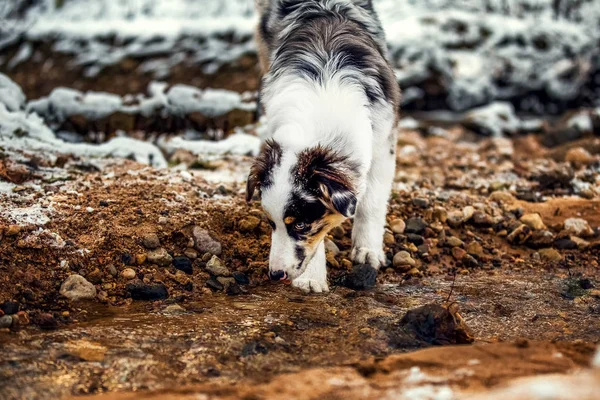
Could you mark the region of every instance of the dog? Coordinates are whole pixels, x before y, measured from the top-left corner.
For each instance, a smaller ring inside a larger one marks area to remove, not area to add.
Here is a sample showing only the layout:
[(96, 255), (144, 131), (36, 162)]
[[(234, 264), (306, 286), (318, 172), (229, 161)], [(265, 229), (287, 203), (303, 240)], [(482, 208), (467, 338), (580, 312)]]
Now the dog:
[(356, 264), (367, 264), (377, 269), (386, 263), (383, 242), (388, 202), (395, 170), (397, 134), (395, 128), (398, 118), (400, 90), (388, 58), (385, 36), (371, 0), (256, 0), (260, 19), (256, 33), (260, 64), (263, 71), (261, 101), (267, 118), (268, 138), (250, 171), (247, 183), (247, 200), (252, 201), (255, 191), (259, 192), (263, 209), (272, 228), (272, 240), (269, 261), (269, 275), (272, 280), (292, 280), (292, 285), (306, 292), (328, 292), (324, 238), (329, 232), (349, 218), (353, 218), (352, 247), (351, 257)]

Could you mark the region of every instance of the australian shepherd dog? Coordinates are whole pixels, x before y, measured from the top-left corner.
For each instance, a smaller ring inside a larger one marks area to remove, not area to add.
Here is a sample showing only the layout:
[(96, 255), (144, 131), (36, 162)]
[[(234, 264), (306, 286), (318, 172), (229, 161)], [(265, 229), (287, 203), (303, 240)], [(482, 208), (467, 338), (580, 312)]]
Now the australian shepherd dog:
[(257, 40), (263, 76), (261, 98), (268, 122), (269, 137), (250, 171), (247, 186), (247, 197), (250, 202), (256, 190), (260, 195), (262, 206), (272, 228), (272, 240), (269, 263), (269, 273), (272, 280), (291, 279), (292, 285), (306, 292), (328, 292), (324, 238), (329, 232), (348, 218), (353, 218), (352, 247), (351, 257), (356, 264), (367, 264), (376, 269), (386, 263), (383, 240), (388, 202), (395, 170), (396, 125), (400, 94), (398, 85), (388, 59), (385, 37), (371, 0), (257, 0), (260, 21), (257, 30)]

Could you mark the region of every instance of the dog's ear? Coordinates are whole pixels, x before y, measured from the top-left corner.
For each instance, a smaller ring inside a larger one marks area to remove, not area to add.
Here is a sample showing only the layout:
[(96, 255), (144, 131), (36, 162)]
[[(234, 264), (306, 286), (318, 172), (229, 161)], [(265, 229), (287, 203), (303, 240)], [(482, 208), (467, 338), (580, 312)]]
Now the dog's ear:
[(246, 191), (246, 201), (249, 202), (252, 200), (254, 193), (257, 188), (260, 191), (272, 184), (272, 171), (275, 166), (280, 164), (282, 155), (282, 150), (280, 144), (270, 138), (264, 144), (259, 155), (252, 166), (248, 177)]
[(318, 195), (321, 202), (329, 209), (346, 217), (354, 216), (357, 203), (356, 191), (352, 179), (357, 173), (357, 166), (345, 157), (338, 154), (332, 149), (322, 146), (318, 146), (299, 153), (296, 179), (299, 183)]

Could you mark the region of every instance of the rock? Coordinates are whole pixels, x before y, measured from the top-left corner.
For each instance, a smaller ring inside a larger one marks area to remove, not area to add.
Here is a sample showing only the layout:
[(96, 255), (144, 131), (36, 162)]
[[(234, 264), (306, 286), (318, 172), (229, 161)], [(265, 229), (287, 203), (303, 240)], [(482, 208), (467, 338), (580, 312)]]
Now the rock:
[(484, 255), (484, 250), (480, 243), (473, 241), (467, 245), (466, 250), (468, 254), (480, 257)]
[(133, 269), (129, 268), (127, 268), (122, 271), (121, 272), (121, 277), (127, 280), (130, 280), (135, 278), (136, 277), (136, 273)]
[(569, 218), (564, 221), (564, 229), (569, 233), (579, 237), (584, 238), (594, 236), (594, 232), (586, 220), (579, 218)]
[(57, 328), (58, 327), (58, 323), (54, 317), (51, 314), (47, 313), (42, 313), (34, 320), (35, 324), (39, 326), (41, 329), (48, 330), (52, 330)]
[(479, 261), (472, 256), (468, 254), (461, 259), (461, 261), (464, 265), (465, 266), (469, 268), (478, 268), (480, 265)]
[(194, 260), (198, 258), (198, 253), (195, 249), (191, 248), (188, 248), (184, 251), (184, 255), (189, 258), (189, 259)]
[(416, 234), (409, 233), (407, 236), (407, 238), (409, 242), (415, 244), (413, 245), (419, 246), (423, 244), (424, 242), (424, 237)]
[(415, 198), (412, 200), (412, 204), (417, 207), (421, 208), (425, 208), (429, 207), (430, 203), (428, 199), (424, 198)]
[(12, 224), (14, 225), (8, 225), (10, 226), (6, 229), (5, 234), (8, 237), (12, 237), (17, 235), (21, 232), (22, 228), (21, 226)]
[(193, 235), (194, 239), (195, 247), (200, 253), (209, 253), (217, 256), (221, 254), (222, 250), (221, 243), (212, 238), (207, 231), (197, 226), (195, 226), (193, 230)]
[(589, 242), (585, 240), (575, 236), (571, 236), (571, 238), (570, 239), (577, 244), (577, 248), (581, 250), (583, 250), (589, 247), (590, 245), (590, 243)]
[(393, 246), (395, 243), (395, 238), (393, 234), (389, 232), (385, 232), (384, 237), (384, 244), (388, 246)]
[(468, 253), (464, 250), (458, 247), (454, 247), (453, 249), (452, 247), (452, 254), (453, 256), (457, 261), (461, 261), (467, 254)]
[(214, 278), (211, 278), (206, 281), (206, 286), (211, 289), (215, 291), (222, 291), (224, 290), (224, 286), (218, 280)]
[(96, 267), (93, 271), (86, 276), (86, 279), (90, 281), (90, 282), (94, 284), (98, 284), (102, 283), (103, 277), (103, 273), (97, 268)]
[(163, 248), (157, 248), (159, 249), (149, 251), (147, 254), (147, 258), (148, 262), (164, 267), (171, 265), (172, 259), (171, 255)]
[(442, 207), (435, 207), (433, 211), (433, 212), (432, 216), (435, 221), (440, 221), (438, 222), (445, 223), (447, 220), (448, 216), (448, 212)]
[(325, 248), (327, 253), (331, 253), (333, 256), (337, 256), (338, 255), (340, 251), (338, 247), (333, 241), (328, 238), (326, 238), (324, 244), (325, 244)]
[(146, 284), (140, 281), (127, 284), (126, 289), (134, 300), (138, 300), (151, 301), (165, 299), (169, 297), (168, 291), (165, 285), (161, 283), (150, 284)]
[(569, 238), (560, 238), (556, 240), (555, 240), (553, 245), (556, 249), (563, 250), (568, 250), (577, 249), (577, 243)]
[(371, 288), (375, 286), (376, 282), (377, 272), (373, 267), (367, 264), (355, 265), (352, 272), (342, 277), (339, 284), (354, 290), (366, 290)]
[(451, 227), (456, 228), (460, 227), (464, 222), (464, 216), (462, 212), (460, 211), (451, 211), (448, 215), (447, 222)]
[(0, 329), (9, 328), (10, 328), (13, 322), (12, 317), (11, 315), (5, 315), (1, 317), (0, 318)]
[(394, 234), (402, 234), (405, 232), (406, 226), (405, 222), (401, 219), (395, 219), (397, 220), (393, 220), (390, 224), (390, 228)]
[(243, 232), (251, 232), (255, 230), (259, 226), (261, 221), (258, 217), (250, 215), (246, 217), (240, 221), (238, 226), (240, 231)]
[(75, 274), (68, 277), (63, 283), (60, 288), (59, 293), (63, 296), (73, 301), (88, 300), (94, 299), (96, 296), (96, 290), (95, 286), (80, 275)]
[(65, 350), (67, 354), (77, 358), (84, 361), (93, 362), (99, 362), (104, 360), (107, 350), (107, 348), (103, 346), (98, 343), (92, 342), (85, 340), (78, 340), (74, 341), (71, 341), (65, 344)]
[(407, 251), (400, 251), (394, 255), (393, 260), (393, 266), (403, 271), (408, 270), (412, 267), (416, 266), (416, 261), (412, 257)]
[(576, 164), (583, 165), (587, 165), (592, 163), (596, 160), (594, 158), (588, 151), (581, 147), (570, 148), (566, 153), (565, 158), (565, 162), (570, 162)]
[(163, 309), (163, 313), (165, 314), (169, 314), (173, 315), (182, 314), (186, 312), (186, 310), (184, 308), (177, 304), (173, 304), (169, 305)]
[(338, 269), (340, 265), (339, 264), (339, 263), (333, 255), (332, 253), (327, 253), (326, 255), (326, 259), (327, 265), (332, 267), (336, 269)]
[(463, 208), (462, 213), (463, 222), (467, 222), (468, 221), (472, 218), (475, 213), (475, 208), (472, 206), (467, 206)]
[(406, 271), (406, 275), (413, 277), (418, 277), (422, 276), (421, 270), (420, 272), (417, 268), (411, 268), (407, 273)]
[(451, 237), (447, 237), (445, 241), (446, 246), (451, 247), (462, 247), (464, 244), (464, 242), (458, 238), (454, 236), (449, 236)]
[(539, 250), (539, 252), (538, 252), (540, 256), (543, 261), (552, 262), (557, 262), (562, 260), (562, 257), (560, 253), (556, 250), (552, 248), (546, 248)]
[(551, 232), (546, 230), (534, 231), (527, 243), (530, 247), (537, 248), (549, 247), (553, 245), (554, 239), (554, 234)]
[(425, 230), (426, 229), (428, 225), (423, 219), (419, 218), (409, 218), (406, 222), (406, 227), (405, 232), (407, 233), (411, 233), (420, 235), (424, 234)]
[(233, 277), (238, 284), (243, 285), (247, 285), (251, 282), (250, 281), (248, 277), (245, 273), (237, 271), (236, 271), (232, 273)]
[(6, 301), (0, 305), (0, 309), (7, 315), (17, 314), (19, 311), (19, 303), (11, 301)]
[(175, 257), (173, 260), (173, 266), (177, 269), (189, 275), (193, 274), (193, 269), (191, 260), (188, 258), (184, 256), (179, 256), (181, 257)]
[(520, 221), (531, 228), (535, 230), (542, 230), (546, 229), (546, 226), (543, 221), (541, 217), (538, 213), (530, 213), (523, 215), (520, 219)]
[(229, 296), (235, 296), (240, 295), (244, 293), (243, 291), (237, 283), (234, 282), (226, 286), (226, 294)]
[(142, 236), (141, 241), (142, 245), (147, 249), (153, 250), (158, 248), (159, 246), (160, 248), (160, 241), (158, 235), (155, 233), (149, 233)]
[(111, 264), (107, 266), (107, 270), (110, 275), (114, 277), (116, 277), (118, 276), (118, 272), (114, 264)]
[(489, 227), (493, 225), (494, 224), (494, 220), (491, 216), (484, 212), (480, 211), (475, 211), (473, 214), (471, 219), (473, 224), (476, 226), (483, 227)]
[(516, 199), (511, 193), (504, 191), (494, 191), (489, 197), (490, 200), (499, 203), (505, 203), (509, 204), (513, 203), (517, 200)]
[(18, 322), (20, 326), (25, 326), (29, 324), (31, 322), (27, 313), (23, 311), (19, 311), (17, 314), (17, 316)]
[(231, 272), (223, 263), (220, 258), (215, 255), (213, 255), (211, 259), (207, 262), (206, 269), (208, 272), (215, 276), (231, 276)]
[(531, 235), (531, 228), (524, 224), (521, 224), (515, 229), (507, 236), (507, 240), (512, 244), (523, 244), (528, 240)]

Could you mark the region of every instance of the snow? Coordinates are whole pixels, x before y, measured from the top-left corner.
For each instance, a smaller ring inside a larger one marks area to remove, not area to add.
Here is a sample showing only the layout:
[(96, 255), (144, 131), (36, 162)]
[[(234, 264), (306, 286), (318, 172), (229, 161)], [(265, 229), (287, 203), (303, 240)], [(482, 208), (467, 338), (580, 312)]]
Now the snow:
[(165, 139), (159, 140), (159, 145), (167, 154), (171, 154), (180, 149), (189, 151), (195, 155), (258, 155), (261, 142), (258, 137), (248, 134), (240, 130), (221, 141), (214, 141), (200, 140), (194, 141), (186, 140), (180, 137), (176, 137), (169, 140)]
[(20, 87), (7, 77), (6, 75), (0, 74), (0, 104), (3, 104), (7, 110), (11, 111), (15, 111), (19, 110), (23, 108), (26, 101), (26, 97)]
[(515, 110), (512, 104), (507, 102), (495, 102), (488, 105), (474, 109), (465, 116), (466, 125), (474, 127), (481, 133), (498, 138), (506, 134), (513, 135), (523, 131), (535, 130), (541, 126), (541, 122), (537, 121), (524, 121), (517, 117)]

